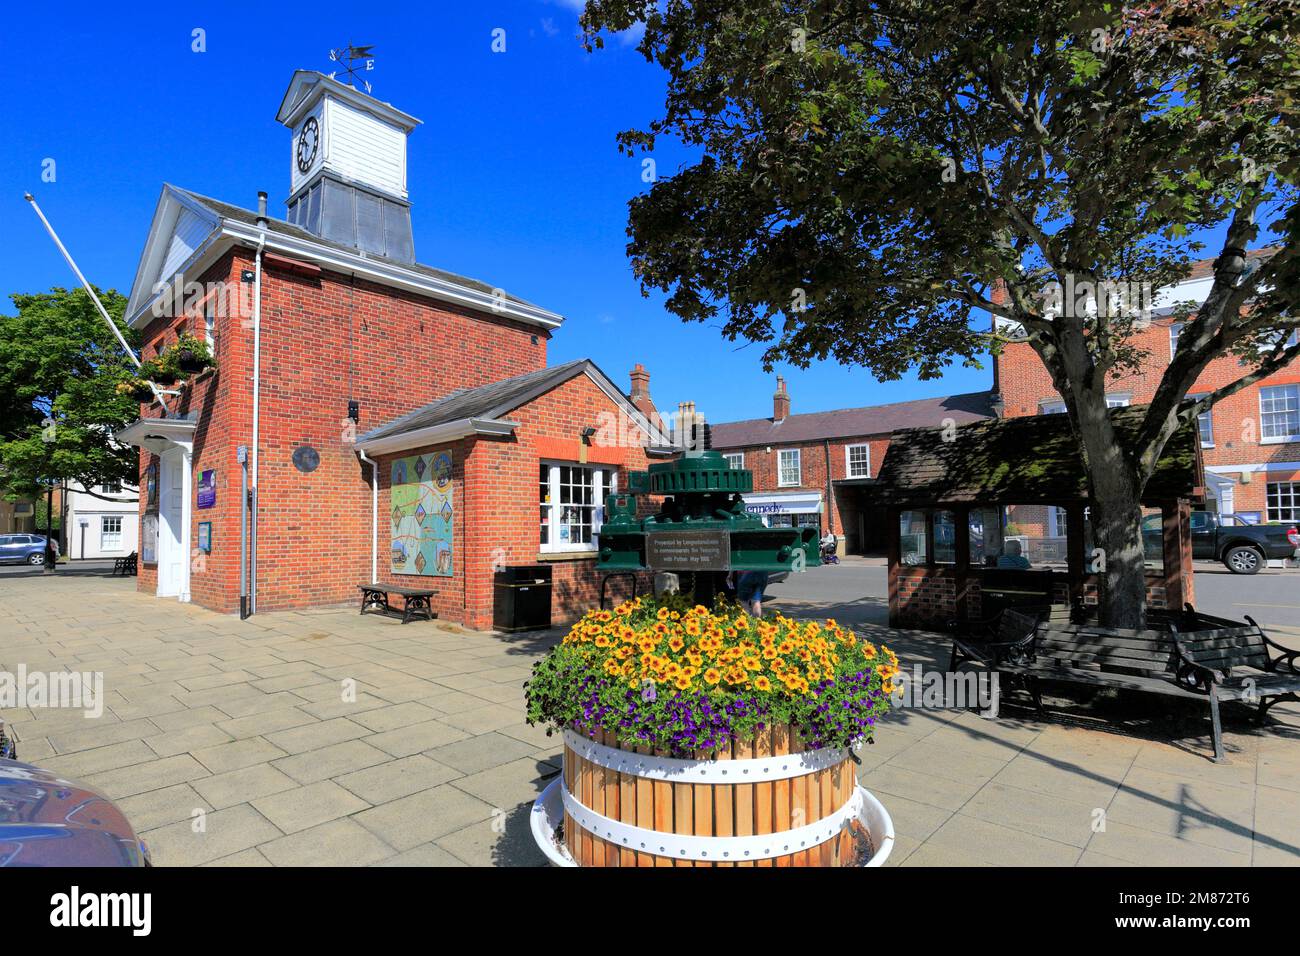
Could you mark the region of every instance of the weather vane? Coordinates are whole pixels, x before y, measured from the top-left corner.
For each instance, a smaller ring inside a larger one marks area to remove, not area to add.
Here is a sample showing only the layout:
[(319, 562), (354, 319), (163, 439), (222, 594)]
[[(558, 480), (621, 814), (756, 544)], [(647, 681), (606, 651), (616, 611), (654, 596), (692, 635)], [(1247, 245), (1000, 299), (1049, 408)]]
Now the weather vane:
[(339, 64), (341, 68), (327, 75), (331, 78), (345, 79), (354, 89), (360, 84), (368, 94), (372, 92), (371, 82), (358, 78), (358, 73), (374, 70), (373, 45), (357, 46), (350, 44), (345, 49), (330, 49), (329, 54), (330, 60)]

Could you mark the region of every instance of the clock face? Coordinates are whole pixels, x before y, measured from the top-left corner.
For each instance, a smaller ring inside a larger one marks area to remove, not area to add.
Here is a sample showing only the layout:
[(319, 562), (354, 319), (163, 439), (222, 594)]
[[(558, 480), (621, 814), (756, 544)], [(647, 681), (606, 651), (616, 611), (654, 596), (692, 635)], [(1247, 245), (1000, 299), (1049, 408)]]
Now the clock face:
[(319, 145), (319, 126), (316, 117), (309, 117), (303, 125), (298, 138), (296, 154), (297, 165), (300, 172), (307, 173), (315, 159)]

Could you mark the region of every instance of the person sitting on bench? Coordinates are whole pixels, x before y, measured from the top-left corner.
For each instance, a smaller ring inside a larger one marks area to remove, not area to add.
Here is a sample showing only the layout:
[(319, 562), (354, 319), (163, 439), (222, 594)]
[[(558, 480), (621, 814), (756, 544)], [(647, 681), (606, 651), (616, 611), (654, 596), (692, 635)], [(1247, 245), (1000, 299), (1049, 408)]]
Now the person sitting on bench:
[(1013, 539), (1005, 542), (1003, 548), (1003, 553), (998, 557), (996, 566), (1000, 569), (1028, 569), (1032, 566), (1030, 560), (1023, 556), (1021, 542)]

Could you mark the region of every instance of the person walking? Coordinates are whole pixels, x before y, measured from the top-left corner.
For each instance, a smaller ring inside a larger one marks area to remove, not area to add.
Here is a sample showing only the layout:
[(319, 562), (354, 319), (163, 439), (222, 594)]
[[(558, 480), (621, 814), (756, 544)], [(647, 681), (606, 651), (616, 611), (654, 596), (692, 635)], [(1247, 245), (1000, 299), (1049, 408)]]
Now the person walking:
[(741, 571), (736, 578), (736, 592), (738, 601), (752, 617), (762, 617), (762, 603), (764, 592), (769, 580), (769, 573), (765, 571)]

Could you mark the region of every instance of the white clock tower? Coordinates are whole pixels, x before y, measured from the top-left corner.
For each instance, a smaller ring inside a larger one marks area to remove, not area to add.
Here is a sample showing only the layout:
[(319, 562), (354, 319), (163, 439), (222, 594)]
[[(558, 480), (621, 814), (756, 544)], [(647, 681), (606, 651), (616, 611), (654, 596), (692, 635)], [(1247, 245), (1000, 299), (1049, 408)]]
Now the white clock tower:
[(325, 239), (347, 245), (366, 253), (408, 263), (415, 262), (406, 178), (407, 136), (422, 121), (318, 71), (296, 71), (276, 117), (291, 130), (291, 186), (288, 201), (288, 221)]

